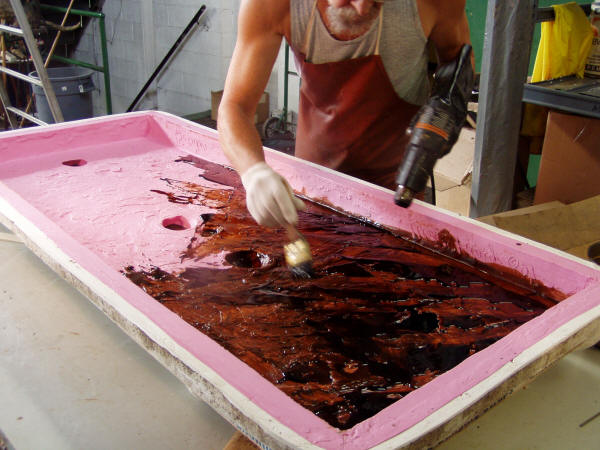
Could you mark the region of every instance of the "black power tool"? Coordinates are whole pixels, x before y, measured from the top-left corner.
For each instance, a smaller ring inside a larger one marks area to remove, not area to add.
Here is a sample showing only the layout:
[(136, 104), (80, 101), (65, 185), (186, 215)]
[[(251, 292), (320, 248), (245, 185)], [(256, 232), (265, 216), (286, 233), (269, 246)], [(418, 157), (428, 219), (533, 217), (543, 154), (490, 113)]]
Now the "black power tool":
[(396, 180), (397, 186), (395, 197), (395, 203), (403, 207), (408, 207), (416, 194), (424, 191), (428, 179), (437, 160), (446, 155), (451, 149), (457, 140), (467, 114), (467, 106), (473, 88), (474, 76), (471, 60), (471, 45), (465, 44), (462, 48), (458, 57), (454, 60), (438, 67), (434, 75), (432, 94), (427, 103), (418, 112), (413, 120), (413, 125), (409, 128), (410, 140), (406, 148), (403, 160), (400, 166)]

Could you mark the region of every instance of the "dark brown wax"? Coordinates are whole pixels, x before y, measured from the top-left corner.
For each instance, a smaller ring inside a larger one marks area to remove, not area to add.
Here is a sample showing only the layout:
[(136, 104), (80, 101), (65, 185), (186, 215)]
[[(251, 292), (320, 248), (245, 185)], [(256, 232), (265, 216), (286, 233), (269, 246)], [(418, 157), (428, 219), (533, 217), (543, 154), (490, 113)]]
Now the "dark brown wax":
[[(368, 418), (541, 313), (557, 300), (536, 292), (527, 280), (512, 284), (503, 277), (480, 271), (472, 265), (427, 249), (401, 236), (310, 202), (306, 211), (300, 212), (299, 229), (309, 242), (313, 251), (315, 276), (311, 279), (296, 279), (285, 266), (282, 251), (285, 240), (284, 230), (270, 230), (257, 226), (245, 208), (245, 194), (238, 177), (232, 170), (194, 157), (184, 157), (179, 162), (192, 164), (201, 170), (197, 183), (165, 179), (157, 181), (156, 195), (165, 195), (165, 201), (189, 204), (191, 216), (197, 205), (210, 206), (216, 212), (202, 215), (194, 237), (180, 255), (183, 260), (194, 261), (225, 251), (225, 268), (197, 267), (170, 274), (160, 268), (136, 269), (132, 266), (124, 270), (127, 276), (158, 301), (238, 357), (299, 403), (335, 427), (345, 430)], [(442, 248), (451, 236), (443, 236)]]

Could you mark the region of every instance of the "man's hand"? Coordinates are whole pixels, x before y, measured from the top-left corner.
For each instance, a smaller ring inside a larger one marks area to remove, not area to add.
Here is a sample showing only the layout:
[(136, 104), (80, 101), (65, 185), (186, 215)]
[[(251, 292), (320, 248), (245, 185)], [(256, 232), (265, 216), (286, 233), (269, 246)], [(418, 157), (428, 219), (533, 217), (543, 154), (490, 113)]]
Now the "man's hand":
[(260, 162), (247, 169), (241, 176), (242, 182), (246, 191), (246, 199), (247, 207), (253, 218), (261, 225), (268, 227), (285, 226), (289, 224), (296, 224), (298, 220), (297, 210), (306, 209), (303, 201), (296, 197), (287, 181), (264, 162)]

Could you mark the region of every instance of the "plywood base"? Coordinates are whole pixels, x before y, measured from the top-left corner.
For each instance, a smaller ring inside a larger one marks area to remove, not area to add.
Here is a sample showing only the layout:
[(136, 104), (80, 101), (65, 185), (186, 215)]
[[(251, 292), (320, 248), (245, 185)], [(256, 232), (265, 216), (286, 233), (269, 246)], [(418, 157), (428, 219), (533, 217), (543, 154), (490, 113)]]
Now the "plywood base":
[(224, 448), (224, 450), (256, 450), (260, 448), (257, 446), (240, 432), (236, 432), (234, 435)]

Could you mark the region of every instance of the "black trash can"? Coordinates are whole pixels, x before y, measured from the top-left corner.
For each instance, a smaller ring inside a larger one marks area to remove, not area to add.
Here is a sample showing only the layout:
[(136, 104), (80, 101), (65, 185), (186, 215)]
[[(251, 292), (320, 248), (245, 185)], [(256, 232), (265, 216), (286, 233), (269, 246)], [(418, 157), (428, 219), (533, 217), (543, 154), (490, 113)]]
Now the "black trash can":
[[(93, 70), (79, 67), (58, 67), (54, 68), (48, 68), (47, 72), (65, 120), (68, 121), (93, 117), (93, 112), (92, 93), (94, 86), (92, 79)], [(54, 121), (46, 96), (42, 87), (37, 85), (32, 85), (35, 96), (35, 102), (37, 113), (37, 118), (47, 123), (54, 123)], [(39, 78), (37, 72), (30, 72), (30, 76), (34, 78)]]

